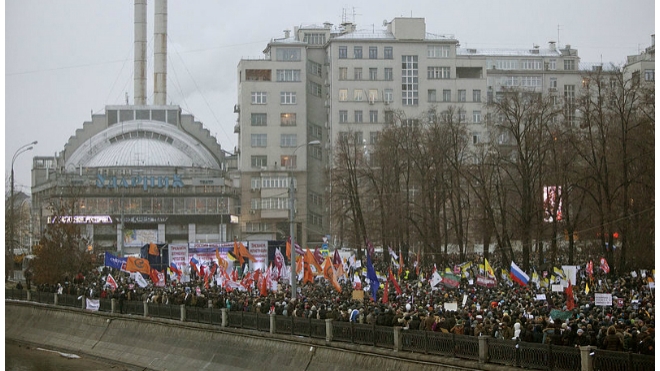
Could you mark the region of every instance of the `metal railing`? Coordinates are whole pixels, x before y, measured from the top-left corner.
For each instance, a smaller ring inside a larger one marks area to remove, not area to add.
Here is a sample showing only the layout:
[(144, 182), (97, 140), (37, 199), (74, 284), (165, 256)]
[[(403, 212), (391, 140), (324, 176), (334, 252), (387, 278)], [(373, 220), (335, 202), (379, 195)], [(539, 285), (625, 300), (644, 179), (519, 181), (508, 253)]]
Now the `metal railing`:
[[(239, 311), (230, 311), (223, 309), (190, 307), (132, 301), (123, 301), (123, 310), (125, 314), (163, 318), (199, 323), (281, 334), (323, 339), (331, 341), (365, 345), (416, 353), (468, 359), (484, 363), (491, 363), (520, 368), (557, 371), (582, 370), (584, 366), (583, 357), (590, 357), (592, 366), (588, 371), (606, 371), (629, 370), (634, 371), (653, 370), (655, 365), (655, 357), (646, 355), (600, 350), (584, 351), (579, 348), (532, 343), (418, 330), (403, 330), (399, 327), (380, 326), (339, 321), (332, 321)], [(11, 289), (5, 289), (5, 299), (34, 302), (82, 309), (85, 298), (72, 295)], [(99, 311), (113, 313), (118, 313), (121, 307), (112, 299), (99, 299)]]

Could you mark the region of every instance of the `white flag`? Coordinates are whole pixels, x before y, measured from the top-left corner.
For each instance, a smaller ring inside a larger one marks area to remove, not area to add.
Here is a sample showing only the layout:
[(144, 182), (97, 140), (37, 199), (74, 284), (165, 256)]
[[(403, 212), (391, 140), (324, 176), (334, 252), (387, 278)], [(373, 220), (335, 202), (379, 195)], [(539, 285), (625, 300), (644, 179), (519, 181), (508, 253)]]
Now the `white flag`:
[(148, 284), (144, 278), (142, 277), (141, 273), (137, 272), (136, 272), (134, 277), (137, 284), (142, 288), (144, 288), (148, 286)]
[(439, 275), (437, 271), (435, 272), (434, 272), (430, 280), (431, 286), (433, 287), (440, 283), (442, 281), (442, 277)]

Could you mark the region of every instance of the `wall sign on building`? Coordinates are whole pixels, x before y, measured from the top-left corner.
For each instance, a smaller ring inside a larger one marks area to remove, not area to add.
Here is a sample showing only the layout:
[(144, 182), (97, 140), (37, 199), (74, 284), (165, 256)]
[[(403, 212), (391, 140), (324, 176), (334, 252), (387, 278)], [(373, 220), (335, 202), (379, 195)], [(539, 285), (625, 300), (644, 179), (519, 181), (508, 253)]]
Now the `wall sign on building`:
[(152, 188), (182, 188), (184, 185), (182, 180), (179, 175), (165, 176), (157, 176), (146, 177), (141, 176), (121, 177), (111, 176), (113, 177), (106, 177), (100, 174), (97, 174), (96, 183), (96, 188), (134, 188), (141, 187), (145, 190)]

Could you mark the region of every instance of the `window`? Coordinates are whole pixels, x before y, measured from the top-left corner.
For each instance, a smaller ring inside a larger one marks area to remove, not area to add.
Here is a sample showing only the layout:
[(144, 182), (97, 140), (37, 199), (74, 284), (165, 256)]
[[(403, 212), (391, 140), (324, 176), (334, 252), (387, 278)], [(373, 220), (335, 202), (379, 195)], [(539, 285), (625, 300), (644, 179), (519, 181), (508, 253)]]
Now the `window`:
[(538, 59), (525, 59), (521, 60), (521, 69), (526, 70), (541, 70), (542, 68), (542, 60)]
[(481, 102), (481, 90), (477, 89), (474, 89), (473, 92), (473, 102)]
[(348, 89), (339, 89), (339, 101), (347, 101), (348, 99)]
[(281, 134), (280, 141), (280, 146), (283, 147), (296, 147), (297, 145), (297, 135), (295, 134)]
[(575, 99), (575, 85), (564, 85), (564, 98), (566, 99), (567, 103), (571, 104), (574, 103)]
[(309, 152), (311, 157), (321, 160), (322, 158), (322, 150), (321, 146), (309, 146)]
[(305, 33), (303, 39), (303, 41), (309, 44), (316, 45), (321, 45), (325, 44), (325, 40), (326, 35), (323, 33)]
[(378, 111), (376, 110), (370, 110), (369, 113), (369, 122), (372, 123), (377, 123), (378, 121)]
[(385, 89), (383, 94), (383, 98), (385, 102), (389, 103), (393, 102), (393, 90), (391, 89)]
[(339, 46), (339, 50), (338, 48), (339, 54), (339, 59), (346, 59), (347, 57), (347, 46)]
[(354, 122), (357, 123), (362, 123), (363, 121), (363, 111), (361, 110), (355, 110), (354, 113)]
[(339, 121), (340, 123), (344, 123), (348, 122), (348, 118), (347, 120), (348, 115), (348, 111), (346, 110), (340, 110), (339, 113)]
[(480, 143), (480, 133), (476, 132), (475, 132), (473, 133), (472, 134), (472, 144), (475, 145)]
[(347, 80), (347, 72), (348, 68), (346, 67), (340, 67), (339, 70), (339, 80)]
[(251, 167), (253, 168), (257, 168), (266, 167), (267, 165), (267, 156), (251, 156)]
[(376, 144), (378, 141), (378, 137), (379, 139), (380, 132), (370, 132), (369, 135), (369, 144)]
[(368, 92), (368, 96), (369, 102), (373, 103), (374, 102), (378, 99), (378, 90), (376, 89), (370, 89)]
[(501, 85), (506, 86), (517, 86), (519, 85), (519, 81), (518, 76), (506, 76), (501, 78)]
[(461, 102), (466, 102), (466, 90), (459, 89), (458, 92), (458, 101)]
[(297, 166), (297, 156), (293, 155), (282, 155), (280, 158), (280, 162), (282, 167), (289, 169), (295, 169)]
[(427, 78), (430, 79), (449, 79), (450, 77), (450, 67), (428, 67), (427, 72)]
[(379, 58), (376, 56), (378, 55), (377, 51), (377, 47), (375, 46), (370, 46), (369, 49), (369, 59), (375, 59)]
[(402, 127), (415, 127), (419, 126), (419, 120), (417, 119), (403, 119), (401, 123)]
[(377, 68), (369, 68), (369, 80), (377, 80)]
[(654, 69), (648, 69), (644, 71), (644, 75), (645, 81), (654, 81)]
[(299, 48), (277, 48), (276, 53), (276, 60), (279, 61), (300, 61), (301, 59), (301, 49)]
[(311, 135), (316, 138), (322, 138), (322, 136), (323, 130), (321, 126), (312, 124), (310, 125), (311, 131)]
[(310, 91), (313, 96), (321, 97), (322, 95), (322, 86), (319, 84), (312, 81), (310, 81)]
[(319, 226), (319, 227), (323, 225), (323, 219), (321, 215), (313, 213), (310, 212), (308, 216), (308, 222), (310, 225)]
[(265, 69), (267, 70), (255, 69), (246, 69), (245, 72), (245, 77), (246, 81), (271, 81), (271, 70)]
[(266, 104), (267, 102), (267, 93), (265, 92), (252, 92), (251, 95), (251, 103), (254, 104)]
[(564, 60), (564, 70), (575, 70), (575, 60), (569, 59), (571, 60)]
[(550, 88), (552, 89), (556, 89), (557, 87), (557, 78), (555, 77), (551, 77), (549, 80)]
[(473, 111), (473, 123), (480, 123), (481, 121), (481, 111), (476, 110), (478, 111)]
[(541, 85), (541, 77), (539, 76), (522, 76), (521, 79), (521, 86), (526, 87), (540, 87)]
[(281, 126), (296, 126), (296, 113), (281, 113)]
[(404, 55), (402, 58), (402, 105), (417, 105), (419, 100), (418, 95), (418, 85), (419, 81), (418, 70), (418, 56), (414, 55)]
[(394, 117), (394, 112), (390, 110), (386, 110), (385, 113), (385, 123), (389, 125), (390, 125), (394, 124), (395, 116)]
[(428, 102), (436, 102), (437, 100), (437, 93), (435, 89), (429, 89), (428, 92)]
[(449, 57), (449, 49), (450, 51), (449, 45), (429, 45), (427, 48), (427, 56), (430, 58), (445, 58)]
[(393, 59), (393, 47), (384, 47), (384, 59)]
[(443, 92), (443, 102), (451, 102), (451, 90), (449, 89), (444, 89)]
[(354, 89), (354, 95), (353, 100), (356, 101), (364, 101), (364, 91), (360, 89), (356, 89), (355, 91)]
[(392, 81), (393, 79), (393, 69), (391, 68), (385, 68), (384, 71), (384, 79), (388, 81)]
[(360, 46), (354, 46), (354, 59), (362, 59), (362, 47)]
[(459, 122), (465, 122), (466, 120), (466, 114), (465, 110), (459, 110), (458, 113)]
[(267, 135), (265, 134), (251, 134), (251, 147), (266, 147), (267, 143)]
[(322, 65), (318, 63), (312, 61), (308, 61), (308, 70), (310, 74), (318, 76), (322, 76)]
[(551, 70), (556, 70), (556, 62), (558, 62), (554, 59), (553, 59), (549, 60), (549, 62), (548, 69)]
[(281, 92), (280, 95), (281, 100), (280, 104), (296, 104), (296, 93), (294, 92)]
[(518, 61), (516, 60), (497, 60), (496, 63), (496, 68), (502, 70), (513, 70), (518, 69)]
[(354, 80), (362, 80), (362, 68), (354, 68)]
[(297, 82), (301, 81), (300, 74), (300, 70), (288, 69), (279, 69), (277, 70), (276, 71), (276, 77), (278, 82)]
[(267, 114), (265, 113), (252, 113), (251, 116), (251, 126), (266, 126), (267, 124)]

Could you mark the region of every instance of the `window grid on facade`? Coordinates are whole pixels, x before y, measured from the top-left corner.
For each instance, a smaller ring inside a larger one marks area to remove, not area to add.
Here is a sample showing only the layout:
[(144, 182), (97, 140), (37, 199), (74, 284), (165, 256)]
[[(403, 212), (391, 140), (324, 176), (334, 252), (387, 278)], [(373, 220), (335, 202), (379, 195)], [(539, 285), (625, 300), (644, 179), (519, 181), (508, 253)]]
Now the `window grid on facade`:
[(280, 95), (281, 100), (280, 103), (283, 104), (296, 104), (296, 92), (281, 92)]
[(473, 102), (481, 102), (481, 90), (477, 89), (474, 89), (473, 92)]
[(418, 56), (414, 55), (404, 55), (402, 58), (402, 105), (418, 105), (418, 86), (419, 82), (418, 69)]
[(267, 135), (265, 134), (251, 134), (251, 147), (266, 147), (267, 143)]
[(251, 92), (251, 103), (254, 104), (266, 104), (267, 102), (267, 93), (265, 92)]
[(461, 102), (466, 102), (466, 90), (460, 89), (458, 91), (458, 101)]
[(264, 156), (258, 155), (256, 156), (251, 156), (251, 167), (253, 168), (257, 168), (266, 167), (267, 165), (267, 156)]
[(310, 81), (310, 91), (311, 95), (319, 97), (323, 96), (322, 95), (322, 86), (319, 84), (312, 81)]
[(347, 46), (339, 46), (338, 51), (339, 55), (338, 56), (339, 59), (346, 59), (347, 57)]
[(393, 47), (390, 47), (386, 46), (383, 51), (384, 53), (384, 59), (393, 59)]
[(451, 102), (451, 90), (449, 89), (443, 89), (443, 102)]
[(354, 122), (357, 123), (362, 123), (363, 121), (363, 111), (361, 110), (355, 110), (354, 113)]
[[(280, 158), (280, 162), (282, 167), (289, 169), (296, 169), (297, 167), (297, 156), (295, 155), (282, 155)], [(287, 181), (287, 185), (288, 187), (288, 183)]]
[(369, 80), (377, 80), (377, 68), (369, 68)]
[(356, 101), (364, 101), (364, 91), (361, 89), (355, 89), (354, 92), (353, 100)]
[(522, 59), (520, 65), (522, 70), (542, 70), (543, 66), (543, 63), (541, 59)]
[(394, 98), (393, 95), (393, 90), (391, 89), (385, 89), (383, 94), (383, 98), (385, 102), (390, 103), (392, 103)]
[(564, 60), (564, 70), (575, 70), (575, 60), (571, 59), (567, 59), (569, 60)]
[(339, 89), (339, 101), (347, 101), (348, 99), (348, 89)]
[(370, 46), (369, 49), (369, 59), (376, 59), (378, 58), (377, 47), (375, 46)]
[(322, 65), (318, 63), (312, 61), (308, 61), (308, 69), (310, 74), (322, 77)]
[(393, 79), (393, 69), (391, 68), (384, 68), (384, 80), (388, 81), (392, 81)]
[(348, 67), (340, 67), (339, 70), (339, 80), (347, 80)]
[(436, 89), (429, 89), (428, 92), (428, 102), (436, 102), (437, 100), (437, 93)]
[(354, 59), (362, 59), (362, 47), (360, 46), (354, 46), (353, 51), (354, 56), (353, 54)]
[(354, 68), (354, 80), (362, 80), (362, 68)]
[(654, 69), (646, 69), (644, 72), (644, 77), (645, 81), (654, 81)]
[(300, 61), (301, 59), (301, 48), (277, 48), (276, 53), (276, 60), (279, 61)]
[(267, 124), (267, 114), (265, 113), (251, 113), (251, 126), (266, 126)]
[(340, 110), (339, 113), (339, 121), (340, 123), (344, 123), (348, 122), (348, 111), (346, 110)]
[(448, 58), (450, 49), (449, 45), (429, 45), (427, 48), (427, 57), (432, 58)]
[(326, 36), (324, 33), (305, 33), (303, 39), (303, 41), (309, 44), (314, 45), (321, 45), (325, 44)]
[(277, 70), (276, 71), (276, 78), (278, 82), (297, 82), (301, 81), (300, 72), (300, 70), (294, 69), (279, 69)]
[(481, 123), (481, 111), (477, 110), (473, 111), (473, 123)]
[(427, 70), (427, 78), (430, 79), (449, 79), (450, 77), (450, 67), (440, 67), (430, 66)]
[(296, 113), (282, 113), (280, 114), (281, 118), (281, 126), (296, 126)]
[(370, 118), (369, 122), (372, 123), (377, 123), (378, 121), (378, 111), (376, 110), (370, 110), (369, 113), (369, 118)]

